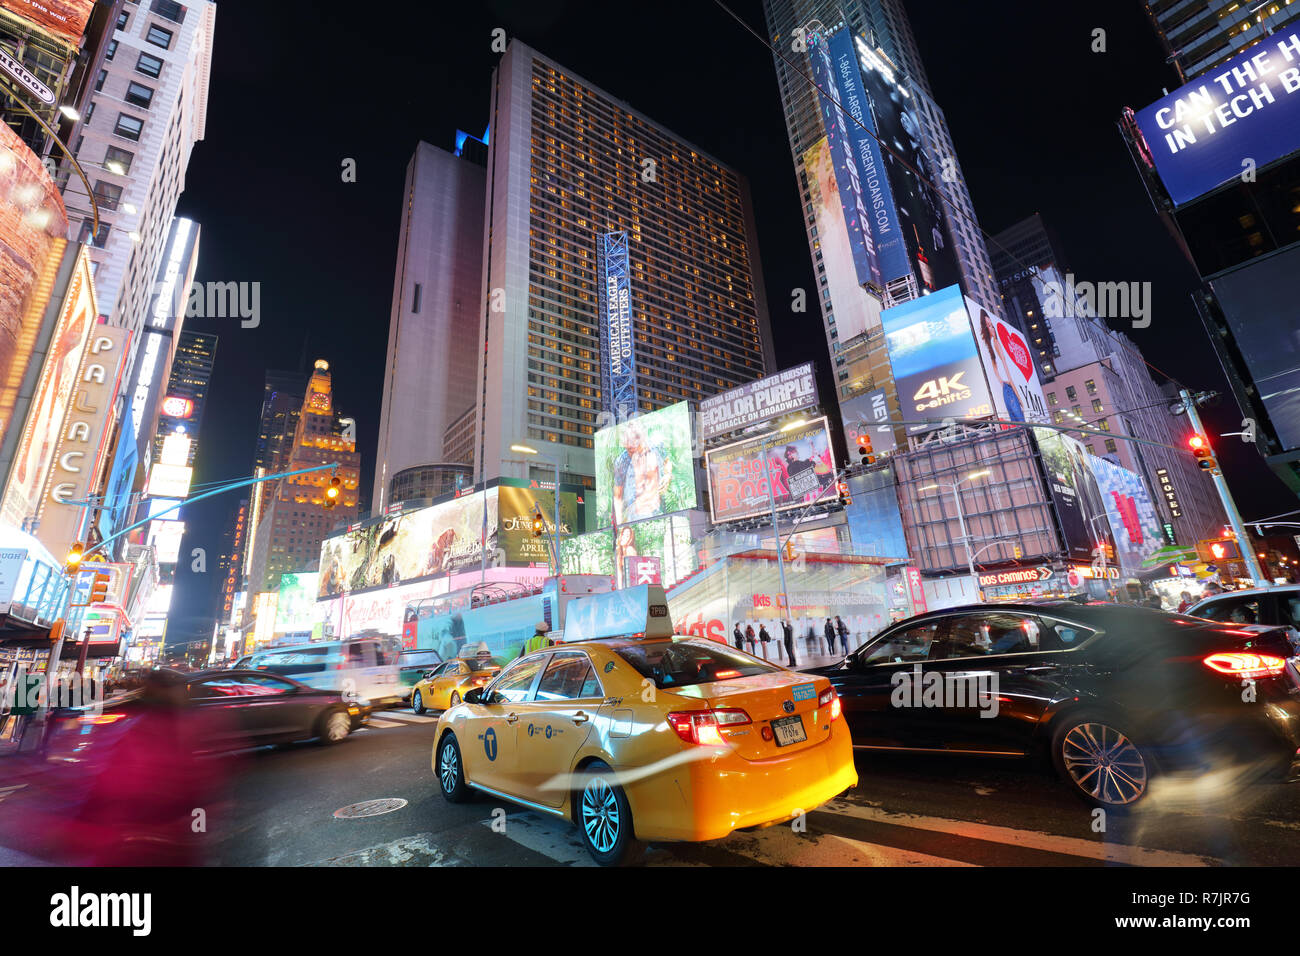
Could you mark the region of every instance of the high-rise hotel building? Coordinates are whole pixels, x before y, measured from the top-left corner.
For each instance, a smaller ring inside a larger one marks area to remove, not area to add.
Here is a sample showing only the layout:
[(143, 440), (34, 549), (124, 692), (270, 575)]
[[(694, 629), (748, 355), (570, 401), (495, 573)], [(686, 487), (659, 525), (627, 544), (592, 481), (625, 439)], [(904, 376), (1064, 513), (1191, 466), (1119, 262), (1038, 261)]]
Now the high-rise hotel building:
[(1168, 62), (1173, 63), (1184, 83), (1204, 74), (1300, 18), (1300, 5), (1287, 0), (1196, 0), (1147, 0), (1143, 5), (1169, 55)]
[[(820, 303), (824, 329), (841, 397), (881, 386), (893, 397), (893, 384), (883, 334), (878, 321), (879, 310), (921, 295), (927, 290), (917, 281), (889, 283), (885, 289), (871, 289), (848, 277), (828, 275), (814, 210), (817, 172), (805, 165), (825, 133), (819, 93), (803, 74), (809, 73), (808, 39), (817, 30), (824, 36), (846, 26), (860, 46), (865, 45), (905, 109), (900, 119), (901, 138), (916, 138), (908, 159), (942, 195), (929, 198), (934, 211), (941, 210), (942, 230), (918, 235), (924, 255), (951, 260), (966, 294), (995, 312), (1001, 303), (988, 255), (942, 109), (934, 102), (901, 0), (763, 0), (769, 40), (783, 54), (773, 59), (805, 216), (805, 225), (818, 279), (817, 298)], [(900, 147), (899, 139), (881, 136), (893, 147)], [(862, 314), (867, 315), (865, 332), (860, 329)]]
[(747, 182), (737, 171), (516, 39), (498, 63), (491, 86), (483, 258), (474, 431), (476, 479), (504, 476), (544, 478), (552, 473), (545, 463), (510, 451), (511, 444), (524, 442), (561, 463), (562, 480), (589, 481), (594, 472), (593, 439), (602, 405), (596, 245), (604, 232), (625, 232), (627, 237), (639, 409), (652, 410), (686, 399), (699, 400), (776, 370)]

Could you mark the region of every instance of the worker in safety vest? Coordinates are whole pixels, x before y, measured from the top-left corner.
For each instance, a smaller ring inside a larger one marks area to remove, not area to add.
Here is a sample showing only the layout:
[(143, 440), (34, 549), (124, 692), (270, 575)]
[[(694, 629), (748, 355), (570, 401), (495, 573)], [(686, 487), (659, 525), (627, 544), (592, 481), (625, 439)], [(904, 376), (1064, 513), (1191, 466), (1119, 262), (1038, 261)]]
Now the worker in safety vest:
[(535, 634), (526, 642), (519, 656), (523, 656), (534, 651), (543, 649), (550, 646), (552, 642), (548, 636), (550, 627), (545, 621), (537, 623), (536, 627)]

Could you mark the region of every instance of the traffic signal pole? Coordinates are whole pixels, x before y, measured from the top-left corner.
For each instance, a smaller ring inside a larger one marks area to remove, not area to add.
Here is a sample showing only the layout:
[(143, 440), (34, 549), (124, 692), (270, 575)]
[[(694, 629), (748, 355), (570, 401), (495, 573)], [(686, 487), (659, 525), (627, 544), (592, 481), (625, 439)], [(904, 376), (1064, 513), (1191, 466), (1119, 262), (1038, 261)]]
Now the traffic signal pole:
[[(1270, 583), (1258, 563), (1253, 546), (1248, 537), (1241, 517), (1229, 490), (1216, 458), (1210, 472), (1224, 509), (1237, 540), (1242, 559), (1253, 582), (1258, 586), (1268, 587)], [(1190, 391), (1183, 389), (1179, 392), (1185, 411), (1196, 434), (1208, 438), (1197, 409), (1196, 402)]]

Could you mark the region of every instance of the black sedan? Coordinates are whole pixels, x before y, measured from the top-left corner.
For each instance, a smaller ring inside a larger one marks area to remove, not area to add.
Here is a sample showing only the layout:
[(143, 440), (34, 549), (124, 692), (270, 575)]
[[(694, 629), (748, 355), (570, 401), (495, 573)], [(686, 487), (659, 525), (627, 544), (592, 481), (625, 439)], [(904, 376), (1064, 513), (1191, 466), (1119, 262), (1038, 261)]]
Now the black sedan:
[(92, 745), (129, 732), (133, 716), (161, 702), (192, 713), (198, 733), (198, 746), (203, 752), (222, 751), (318, 738), (323, 743), (339, 743), (368, 718), (365, 710), (336, 691), (319, 690), (283, 676), (248, 670), (212, 670), (193, 673), (167, 672), (168, 680), (109, 701), (99, 707), (64, 712), (57, 720), (46, 751), (54, 761), (79, 762), (89, 757)]
[(839, 663), (810, 671), (829, 677), (839, 695), (855, 749), (1025, 757), (1046, 752), (1062, 777), (1078, 795), (1097, 806), (1124, 807), (1144, 797), (1155, 774), (1243, 765), (1294, 780), (1300, 770), (1300, 671), (1284, 629), (1249, 629), (1132, 606), (1058, 601), (1008, 605), (971, 605), (922, 614), (890, 626)]

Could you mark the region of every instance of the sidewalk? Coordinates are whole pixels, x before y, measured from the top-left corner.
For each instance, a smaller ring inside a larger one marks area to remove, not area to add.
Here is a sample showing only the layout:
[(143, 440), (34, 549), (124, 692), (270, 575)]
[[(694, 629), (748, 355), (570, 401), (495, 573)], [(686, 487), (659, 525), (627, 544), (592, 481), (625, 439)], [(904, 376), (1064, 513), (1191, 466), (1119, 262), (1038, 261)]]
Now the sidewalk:
[[(838, 640), (835, 646), (837, 651), (832, 655), (825, 654), (825, 641), (815, 642), (818, 653), (808, 654), (803, 639), (796, 639), (795, 647), (796, 670), (804, 670), (838, 663), (846, 656), (841, 652)], [(777, 642), (773, 641), (769, 646), (767, 659), (772, 663), (788, 666), (783, 642), (778, 649)], [(761, 643), (756, 649), (756, 656), (763, 658)], [(856, 645), (851, 644), (850, 651), (854, 649)]]

